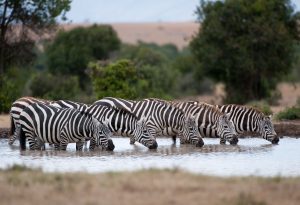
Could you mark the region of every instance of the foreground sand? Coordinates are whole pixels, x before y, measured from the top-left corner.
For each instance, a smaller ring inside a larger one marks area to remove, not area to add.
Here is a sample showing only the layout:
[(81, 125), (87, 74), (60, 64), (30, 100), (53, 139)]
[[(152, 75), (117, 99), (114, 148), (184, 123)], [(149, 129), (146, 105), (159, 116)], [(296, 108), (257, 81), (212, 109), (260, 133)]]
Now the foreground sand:
[(196, 175), (176, 170), (151, 170), (135, 172), (110, 173), (96, 174), (72, 173), (74, 174), (45, 173), (35, 170), (23, 170), (23, 168), (15, 168), (14, 170), (0, 171), (0, 192), (1, 204), (20, 204), (24, 205), (31, 204), (106, 204), (114, 205), (125, 204), (131, 205), (138, 204), (196, 204), (267, 204), (300, 204), (300, 178), (259, 178), (255, 177), (241, 178), (225, 178)]

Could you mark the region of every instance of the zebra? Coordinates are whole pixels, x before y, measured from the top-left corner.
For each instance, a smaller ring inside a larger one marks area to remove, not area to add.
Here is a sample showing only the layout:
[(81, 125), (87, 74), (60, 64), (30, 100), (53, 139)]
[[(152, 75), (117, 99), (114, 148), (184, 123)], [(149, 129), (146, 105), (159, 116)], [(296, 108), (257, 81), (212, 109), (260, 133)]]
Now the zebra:
[(260, 111), (252, 107), (240, 105), (233, 104), (229, 104), (227, 105), (216, 105), (216, 107), (220, 109), (223, 113), (231, 113), (229, 119), (233, 121), (235, 129), (238, 134), (240, 134), (246, 131), (254, 132), (259, 133), (265, 139), (269, 141), (273, 144), (277, 144), (279, 142), (279, 138), (276, 133), (272, 124), (271, 119), (272, 116), (266, 116)]
[(93, 116), (100, 121), (105, 123), (110, 129), (114, 134), (123, 136), (130, 137), (130, 145), (134, 140), (142, 144), (150, 149), (157, 149), (158, 145), (155, 138), (151, 136), (146, 123), (146, 118), (141, 118), (139, 119), (133, 114), (124, 109), (117, 109), (112, 107), (102, 106), (96, 102), (89, 107), (87, 112)]
[(12, 146), (16, 139), (19, 134), (19, 123), (20, 113), (28, 106), (35, 103), (40, 103), (49, 104), (53, 102), (51, 101), (42, 99), (31, 97), (22, 97), (13, 102), (13, 103), (10, 110), (10, 118), (11, 126), (9, 136), (9, 140), (8, 144)]
[(226, 141), (233, 145), (237, 144), (238, 140), (236, 130), (235, 132), (234, 126), (232, 122), (229, 118), (230, 114), (224, 114), (218, 109), (211, 105), (204, 103), (199, 104), (192, 101), (183, 102), (177, 101), (169, 101), (172, 105), (177, 107), (184, 111), (186, 115), (195, 115), (197, 124), (200, 134), (204, 137), (220, 137), (220, 143), (225, 145)]
[(108, 150), (114, 150), (114, 145), (107, 132), (104, 125), (92, 116), (88, 114), (72, 108), (60, 108), (40, 103), (35, 103), (26, 107), (20, 114), (19, 122), (20, 124), (20, 146), (22, 150), (26, 150), (26, 138), (28, 138), (30, 149), (39, 149), (41, 143), (47, 142), (48, 143), (59, 144), (59, 150), (66, 150), (68, 143), (76, 142), (76, 150), (81, 151), (86, 137), (91, 140), (90, 148), (92, 151), (97, 144)]
[(52, 104), (55, 106), (69, 108), (73, 108), (84, 111), (92, 115), (97, 119), (102, 122), (109, 127), (109, 128), (114, 134), (129, 137), (135, 141), (139, 142), (150, 149), (157, 149), (157, 143), (155, 139), (151, 137), (150, 133), (149, 133), (147, 128), (145, 119), (138, 120), (136, 116), (126, 110), (121, 109), (111, 108), (105, 106), (94, 104), (91, 106), (81, 103), (69, 101), (61, 100)]
[[(184, 112), (177, 108), (167, 103), (161, 101), (157, 101), (149, 99), (145, 99), (140, 101), (125, 100), (120, 98), (107, 97), (102, 99), (95, 102), (94, 104), (124, 109), (136, 115), (138, 118), (145, 117), (147, 118), (147, 125), (152, 136), (166, 135), (167, 136), (174, 136), (179, 135), (181, 143), (186, 143), (188, 142), (197, 146), (202, 147), (204, 144), (202, 139), (196, 127), (195, 119), (191, 116), (186, 119)], [(133, 139), (130, 143), (134, 143)]]

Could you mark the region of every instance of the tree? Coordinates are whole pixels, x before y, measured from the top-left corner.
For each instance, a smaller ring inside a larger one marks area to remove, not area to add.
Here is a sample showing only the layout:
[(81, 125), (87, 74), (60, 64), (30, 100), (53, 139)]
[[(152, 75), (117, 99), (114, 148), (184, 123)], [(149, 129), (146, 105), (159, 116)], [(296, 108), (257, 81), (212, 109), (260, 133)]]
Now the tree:
[(97, 98), (100, 99), (107, 96), (125, 98), (129, 99), (133, 99), (137, 98), (136, 86), (138, 81), (137, 76), (136, 69), (132, 62), (125, 60), (120, 60), (115, 63), (110, 64), (92, 63), (89, 64), (89, 72), (92, 79), (93, 83), (94, 90)]
[(63, 31), (59, 32), (52, 43), (46, 48), (47, 64), (49, 71), (53, 73), (57, 73), (67, 75), (75, 75), (80, 77), (81, 86), (83, 85), (87, 78), (85, 71), (89, 62), (97, 60), (104, 60), (108, 58), (110, 53), (118, 49), (120, 45), (120, 41), (116, 33), (111, 26), (107, 25), (94, 25), (87, 28), (81, 27), (76, 28), (67, 32)]
[(201, 24), (198, 34), (194, 38), (191, 43), (191, 47), (194, 54), (200, 63), (200, 71), (203, 72), (214, 79), (225, 83), (227, 95), (227, 102), (243, 103), (252, 100), (264, 98), (269, 96), (272, 89), (275, 89), (277, 82), (286, 74), (290, 71), (293, 58), (293, 46), (296, 40), (299, 40), (297, 25), (298, 14), (294, 12), (290, 0), (270, 0), (266, 1), (256, 0), (227, 0), (223, 1), (206, 2), (202, 0), (197, 10), (198, 17)]
[(4, 73), (11, 64), (30, 62), (33, 58), (34, 55), (32, 50), (34, 46), (34, 37), (39, 36), (47, 32), (56, 25), (56, 18), (60, 16), (64, 19), (67, 11), (69, 12), (71, 0), (1, 0), (0, 3), (0, 70), (0, 76)]

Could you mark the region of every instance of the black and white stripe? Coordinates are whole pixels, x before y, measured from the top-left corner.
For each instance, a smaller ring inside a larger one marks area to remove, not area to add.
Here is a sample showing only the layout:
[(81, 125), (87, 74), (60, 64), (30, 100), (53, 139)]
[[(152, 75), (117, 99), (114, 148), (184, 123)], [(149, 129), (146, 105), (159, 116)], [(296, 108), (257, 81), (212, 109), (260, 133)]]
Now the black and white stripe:
[(21, 149), (26, 149), (26, 138), (28, 138), (30, 149), (36, 149), (40, 148), (41, 143), (46, 143), (59, 144), (60, 150), (66, 150), (68, 143), (76, 142), (76, 150), (82, 150), (82, 148), (86, 138), (91, 139), (90, 149), (93, 149), (97, 144), (108, 150), (113, 150), (114, 146), (105, 126), (93, 117), (83, 112), (70, 108), (60, 108), (40, 103), (35, 103), (26, 107), (20, 114), (19, 122), (20, 124), (20, 143)]
[(131, 112), (139, 118), (147, 118), (147, 124), (150, 134), (155, 137), (160, 135), (171, 136), (176, 136), (180, 137), (181, 143), (185, 143), (189, 142), (198, 146), (203, 146), (203, 141), (199, 133), (197, 128), (193, 117), (187, 119), (184, 115), (184, 112), (166, 102), (149, 99), (138, 101), (127, 100), (118, 98), (106, 97), (96, 102), (97, 104), (119, 108), (127, 110)]
[(40, 99), (32, 97), (23, 97), (18, 99), (12, 104), (10, 112), (11, 124), (9, 140), (9, 145), (12, 145), (16, 139), (19, 134), (19, 123), (20, 113), (27, 107), (32, 104), (37, 103), (49, 104), (53, 102), (52, 101)]
[(142, 144), (150, 149), (157, 149), (157, 143), (154, 137), (152, 137), (150, 133), (146, 124), (146, 119), (142, 118), (138, 119), (135, 115), (123, 109), (118, 109), (111, 107), (107, 106), (103, 106), (97, 102), (96, 102), (89, 107), (87, 112), (92, 115), (97, 119), (102, 122), (106, 124), (114, 134), (123, 136), (130, 137), (130, 141), (131, 145), (134, 141), (136, 141)]
[(218, 109), (211, 105), (204, 103), (199, 103), (191, 101), (185, 102), (179, 102), (173, 101), (175, 102), (169, 102), (173, 105), (179, 108), (184, 111), (186, 115), (190, 115), (194, 116), (201, 136), (206, 137), (220, 137), (220, 143), (224, 144), (227, 140), (231, 144), (236, 144), (238, 141), (237, 134), (235, 130), (232, 122), (229, 118), (229, 114), (224, 114)]
[(260, 111), (252, 107), (232, 104), (227, 104), (229, 105), (217, 105), (216, 107), (220, 109), (223, 113), (230, 113), (229, 118), (229, 119), (233, 121), (235, 127), (236, 133), (240, 134), (244, 132), (253, 132), (260, 133), (263, 138), (275, 144), (279, 142), (279, 138), (278, 138), (271, 121), (271, 116), (266, 116)]
[(157, 149), (157, 143), (155, 139), (151, 136), (147, 128), (145, 119), (138, 120), (136, 116), (126, 110), (120, 109), (116, 109), (109, 106), (103, 106), (96, 103), (90, 106), (82, 103), (75, 102), (69, 101), (61, 100), (56, 102), (52, 104), (59, 107), (72, 108), (84, 111), (92, 115), (97, 119), (103, 123), (116, 135), (130, 137), (130, 142), (138, 141), (138, 142), (151, 149)]

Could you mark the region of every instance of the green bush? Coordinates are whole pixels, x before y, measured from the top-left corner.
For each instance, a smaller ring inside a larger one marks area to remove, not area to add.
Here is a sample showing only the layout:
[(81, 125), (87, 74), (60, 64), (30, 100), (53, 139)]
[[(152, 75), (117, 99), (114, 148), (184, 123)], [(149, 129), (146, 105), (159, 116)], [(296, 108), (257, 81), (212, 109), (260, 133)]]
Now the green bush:
[(79, 81), (77, 76), (56, 76), (46, 72), (42, 72), (37, 74), (32, 78), (30, 86), (31, 94), (33, 96), (42, 98), (55, 100), (64, 99), (74, 99), (74, 97), (80, 93)]
[(294, 107), (287, 108), (284, 110), (280, 112), (276, 115), (276, 119), (281, 120), (291, 120), (300, 119), (300, 106), (292, 106)]
[(137, 93), (136, 88), (138, 79), (137, 78), (137, 72), (135, 67), (131, 61), (125, 60), (121, 60), (114, 63), (109, 64), (93, 63), (94, 62), (89, 63), (89, 71), (93, 84), (94, 91), (97, 98), (100, 99), (107, 96), (125, 98), (129, 99), (133, 99), (137, 98)]
[(47, 64), (49, 71), (54, 74), (73, 75), (80, 77), (80, 84), (83, 88), (85, 84), (90, 81), (87, 81), (88, 77), (85, 71), (89, 62), (91, 61), (107, 59), (109, 58), (111, 52), (118, 50), (120, 46), (120, 41), (116, 33), (111, 26), (107, 25), (95, 25), (86, 28), (82, 27), (76, 28), (69, 31), (60, 31), (55, 38), (53, 42), (47, 46), (46, 50)]
[(0, 113), (4, 112), (5, 113), (9, 112), (11, 105), (15, 100), (21, 96), (22, 96), (26, 86), (25, 85), (32, 72), (30, 69), (26, 68), (11, 67), (3, 76), (0, 76)]

